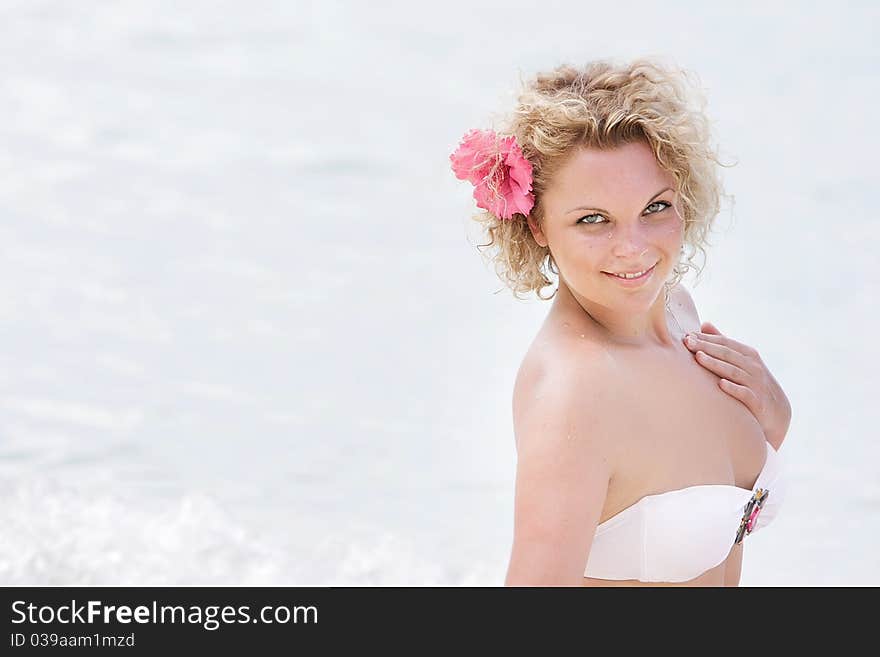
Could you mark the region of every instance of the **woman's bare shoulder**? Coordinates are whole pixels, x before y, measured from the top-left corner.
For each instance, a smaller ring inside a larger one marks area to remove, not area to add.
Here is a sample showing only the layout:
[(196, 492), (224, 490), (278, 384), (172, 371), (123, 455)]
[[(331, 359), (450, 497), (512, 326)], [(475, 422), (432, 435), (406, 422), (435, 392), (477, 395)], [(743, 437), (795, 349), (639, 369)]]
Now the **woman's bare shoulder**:
[[(615, 362), (602, 346), (584, 339), (572, 338), (548, 338), (539, 335), (524, 357), (517, 373), (513, 393), (514, 428), (539, 420), (543, 423), (548, 417), (536, 418), (548, 414), (569, 416), (575, 419), (598, 408), (608, 408), (602, 403), (611, 403), (613, 399), (611, 380), (614, 375)], [(588, 403), (587, 395), (592, 400), (597, 400), (596, 404)]]
[(555, 385), (565, 380), (571, 382), (570, 377), (577, 379), (581, 377), (605, 376), (608, 368), (614, 366), (614, 361), (604, 346), (585, 338), (564, 336), (547, 336), (539, 334), (532, 343), (524, 356), (517, 372), (515, 390), (524, 388), (530, 389), (538, 385)]
[(678, 283), (675, 287), (670, 290), (669, 300), (673, 311), (678, 318), (681, 314), (687, 319), (690, 327), (684, 325), (685, 330), (699, 330), (701, 323), (697, 309), (691, 294), (686, 287), (682, 283)]

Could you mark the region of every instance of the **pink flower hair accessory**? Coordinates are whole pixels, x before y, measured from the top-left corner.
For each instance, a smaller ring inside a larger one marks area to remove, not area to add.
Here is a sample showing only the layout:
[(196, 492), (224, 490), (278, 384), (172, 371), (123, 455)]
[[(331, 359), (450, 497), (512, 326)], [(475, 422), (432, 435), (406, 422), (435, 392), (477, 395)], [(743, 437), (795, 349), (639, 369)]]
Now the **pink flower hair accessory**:
[(511, 219), (515, 213), (529, 214), (534, 205), (534, 195), (532, 191), (532, 165), (524, 155), (514, 136), (501, 137), (492, 130), (472, 129), (465, 134), (458, 147), (450, 156), (452, 169), (458, 179), (467, 180), (475, 186), (473, 194), (477, 206), (491, 212), (502, 219)]

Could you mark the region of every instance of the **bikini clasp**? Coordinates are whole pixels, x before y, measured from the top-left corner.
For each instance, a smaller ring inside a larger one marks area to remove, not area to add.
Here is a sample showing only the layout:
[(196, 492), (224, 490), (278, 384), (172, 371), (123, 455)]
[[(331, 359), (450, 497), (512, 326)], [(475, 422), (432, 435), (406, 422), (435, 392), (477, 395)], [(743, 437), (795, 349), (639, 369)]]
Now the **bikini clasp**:
[(757, 523), (757, 519), (766, 500), (769, 495), (769, 489), (759, 488), (754, 493), (744, 508), (744, 513), (735, 538), (735, 544), (740, 544), (746, 535), (751, 533), (754, 529)]

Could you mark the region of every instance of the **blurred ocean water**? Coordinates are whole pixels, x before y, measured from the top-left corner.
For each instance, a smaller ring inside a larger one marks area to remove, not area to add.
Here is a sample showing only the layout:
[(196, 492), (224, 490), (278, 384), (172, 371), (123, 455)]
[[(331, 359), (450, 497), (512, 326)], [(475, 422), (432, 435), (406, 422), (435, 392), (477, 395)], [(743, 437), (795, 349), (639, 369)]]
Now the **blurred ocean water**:
[(647, 2), (547, 4), (540, 18), (527, 2), (414, 6), (409, 3), (137, 1), (3, 1), (0, 8), (0, 381), (0, 582), (7, 584), (501, 585), (512, 538), (514, 452), (509, 400), (516, 369), (549, 304), (514, 300), (479, 257), (469, 188), (453, 178), (446, 159), (462, 134), (511, 108), (519, 74), (592, 58), (657, 55), (699, 74), (723, 157), (738, 163), (723, 174), (736, 206), (724, 209), (701, 281), (688, 284), (703, 319), (758, 349), (792, 400), (795, 415), (783, 451), (791, 480), (786, 506), (772, 528), (748, 537), (743, 585), (875, 585), (879, 583), (880, 493), (877, 404), (878, 317), (873, 245), (880, 243), (873, 196), (878, 184), (873, 108), (880, 95), (876, 5), (739, 4), (735, 10), (690, 1), (659, 9)]

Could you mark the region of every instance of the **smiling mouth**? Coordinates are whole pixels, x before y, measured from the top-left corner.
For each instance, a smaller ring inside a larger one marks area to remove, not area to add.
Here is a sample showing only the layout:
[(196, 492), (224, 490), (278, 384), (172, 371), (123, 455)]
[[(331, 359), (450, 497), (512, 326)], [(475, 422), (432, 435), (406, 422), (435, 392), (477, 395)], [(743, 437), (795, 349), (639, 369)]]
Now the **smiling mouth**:
[(625, 275), (621, 274), (617, 274), (603, 271), (606, 275), (612, 276), (621, 280), (639, 280), (644, 278), (648, 276), (653, 270), (656, 266), (657, 263), (654, 263), (651, 267), (640, 272), (633, 272), (638, 275), (627, 274)]

